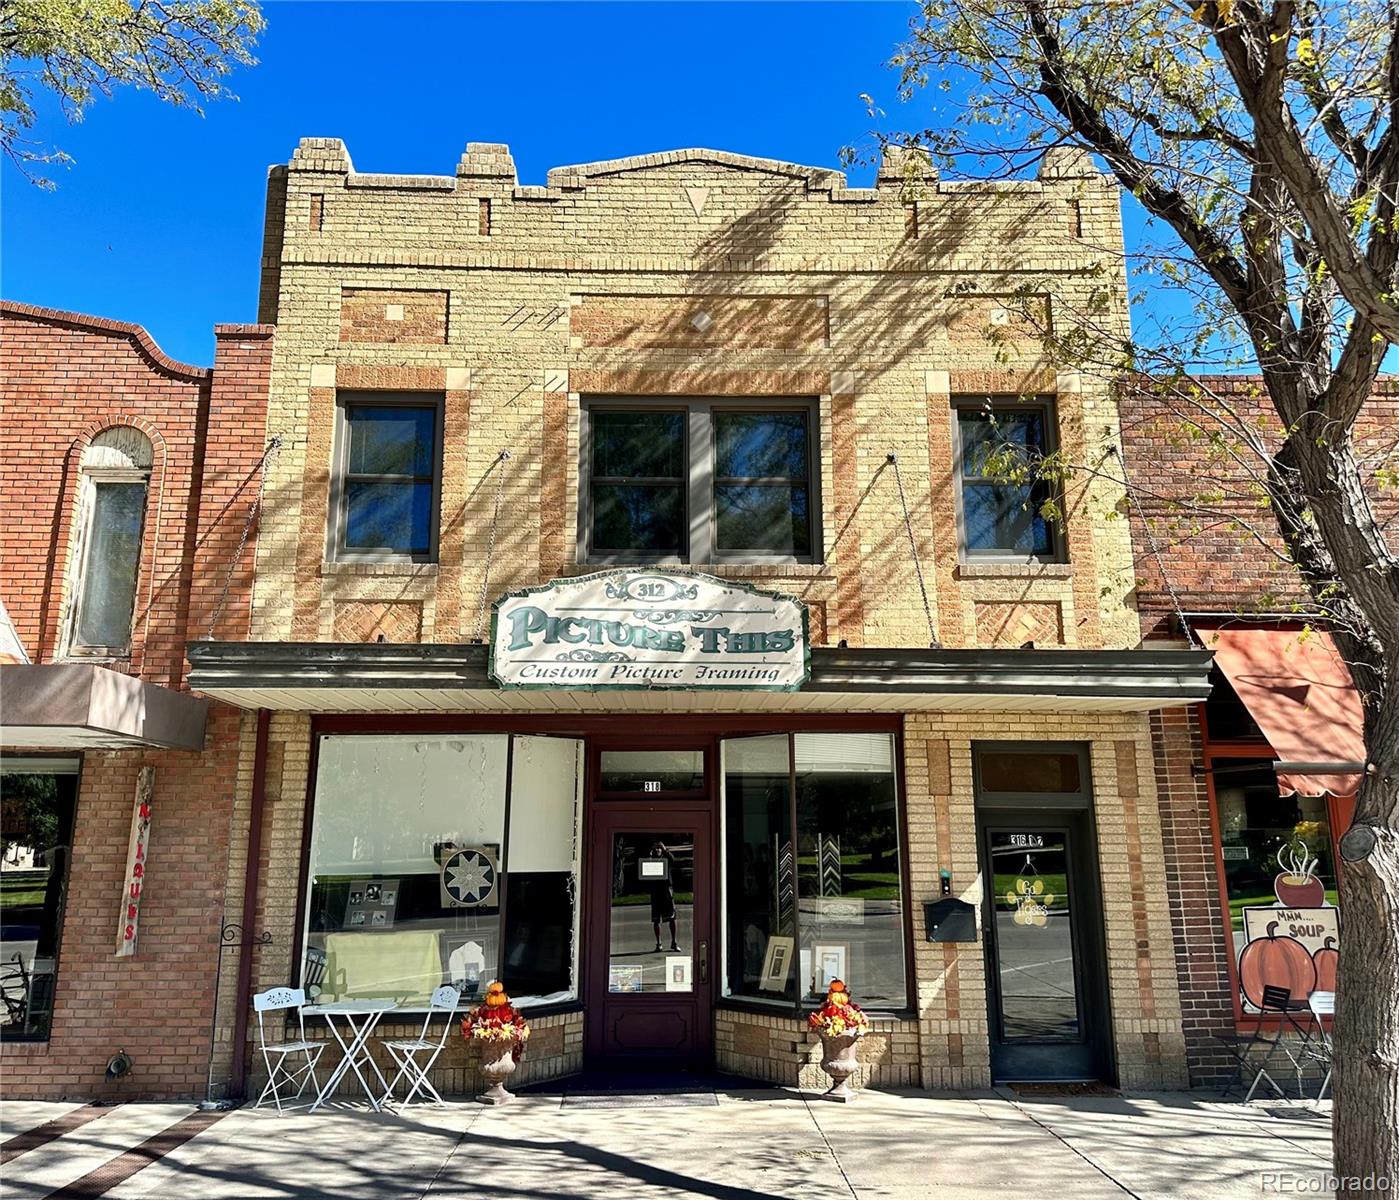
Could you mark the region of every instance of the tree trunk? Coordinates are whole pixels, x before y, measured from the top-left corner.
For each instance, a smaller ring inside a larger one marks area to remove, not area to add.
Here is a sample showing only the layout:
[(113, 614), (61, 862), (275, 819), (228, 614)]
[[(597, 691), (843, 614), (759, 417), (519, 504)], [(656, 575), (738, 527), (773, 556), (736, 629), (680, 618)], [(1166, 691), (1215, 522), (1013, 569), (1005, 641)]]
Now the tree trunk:
[(1335, 1172), (1341, 1181), (1337, 1194), (1364, 1194), (1399, 1191), (1399, 694), (1393, 689), (1368, 729), (1372, 772), (1363, 780), (1356, 813), (1375, 830), (1377, 841), (1373, 852), (1362, 863), (1338, 863), (1342, 928), (1335, 1035), (1333, 1134)]

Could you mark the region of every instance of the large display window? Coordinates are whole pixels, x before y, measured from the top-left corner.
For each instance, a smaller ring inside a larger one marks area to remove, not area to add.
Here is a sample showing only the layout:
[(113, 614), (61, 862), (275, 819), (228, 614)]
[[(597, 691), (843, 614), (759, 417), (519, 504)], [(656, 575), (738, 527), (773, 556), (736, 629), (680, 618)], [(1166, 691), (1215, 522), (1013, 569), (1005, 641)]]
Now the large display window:
[(724, 996), (795, 1008), (818, 1003), (831, 979), (843, 978), (865, 1006), (902, 1009), (908, 1004), (900, 836), (894, 737), (887, 733), (818, 733), (812, 732), (725, 739), (721, 744), (724, 900)]
[(318, 1000), (392, 997), (402, 1009), (426, 1009), (433, 989), (450, 981), (470, 1000), (499, 977), (522, 1005), (560, 1002), (577, 998), (579, 844), (581, 831), (582, 746), (578, 740), (492, 733), (437, 735), (327, 735), (320, 737), (308, 869), (302, 984)]

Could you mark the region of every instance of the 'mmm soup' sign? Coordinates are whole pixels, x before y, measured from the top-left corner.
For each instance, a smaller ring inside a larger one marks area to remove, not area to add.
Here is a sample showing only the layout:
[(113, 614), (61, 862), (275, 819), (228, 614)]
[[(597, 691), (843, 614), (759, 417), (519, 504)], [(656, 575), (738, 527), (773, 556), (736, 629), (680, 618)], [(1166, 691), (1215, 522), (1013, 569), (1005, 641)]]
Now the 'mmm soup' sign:
[(501, 597), (493, 608), (490, 674), (502, 688), (605, 689), (609, 688), (795, 690), (810, 678), (807, 606), (790, 597), (699, 574), (624, 569), (557, 581)]

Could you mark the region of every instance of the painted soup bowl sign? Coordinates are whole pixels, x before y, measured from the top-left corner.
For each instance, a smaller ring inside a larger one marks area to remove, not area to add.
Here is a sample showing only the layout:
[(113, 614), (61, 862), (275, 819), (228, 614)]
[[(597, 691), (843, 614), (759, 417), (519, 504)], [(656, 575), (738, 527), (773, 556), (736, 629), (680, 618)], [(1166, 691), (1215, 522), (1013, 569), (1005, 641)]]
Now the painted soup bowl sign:
[(701, 574), (629, 569), (560, 580), (500, 597), (493, 607), (490, 675), (503, 688), (604, 689), (699, 689), (796, 690), (810, 678), (807, 606), (790, 597)]

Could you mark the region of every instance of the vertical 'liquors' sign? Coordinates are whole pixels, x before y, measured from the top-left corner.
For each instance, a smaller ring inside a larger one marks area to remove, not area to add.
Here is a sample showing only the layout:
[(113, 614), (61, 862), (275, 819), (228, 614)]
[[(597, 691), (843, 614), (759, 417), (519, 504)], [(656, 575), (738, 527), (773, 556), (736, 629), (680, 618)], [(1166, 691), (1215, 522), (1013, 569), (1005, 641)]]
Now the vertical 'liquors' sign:
[(130, 834), (126, 874), (118, 925), (116, 956), (121, 957), (134, 955), (137, 947), (141, 898), (146, 884), (148, 852), (152, 810), (154, 768), (146, 766), (139, 770)]
[(502, 688), (605, 689), (697, 689), (796, 690), (808, 680), (810, 662), (807, 607), (793, 598), (706, 575), (629, 569), (561, 580), (501, 597), (493, 607), (490, 674)]

